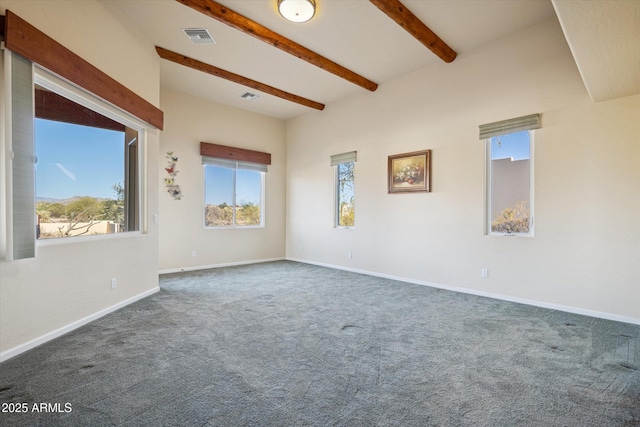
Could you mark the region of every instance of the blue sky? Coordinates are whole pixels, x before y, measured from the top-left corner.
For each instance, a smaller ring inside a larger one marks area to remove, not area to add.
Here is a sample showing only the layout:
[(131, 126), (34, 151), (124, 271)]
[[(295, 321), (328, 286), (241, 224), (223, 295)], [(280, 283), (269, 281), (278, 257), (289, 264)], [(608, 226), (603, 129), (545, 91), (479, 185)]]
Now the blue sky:
[(36, 197), (41, 198), (66, 199), (76, 196), (90, 196), (100, 198), (116, 198), (112, 187), (118, 183), (124, 183), (124, 133), (84, 126), (75, 125), (41, 119), (35, 119), (36, 154), (38, 161), (36, 165)]
[[(205, 166), (206, 179), (205, 198), (205, 204), (218, 205), (225, 203), (229, 205), (233, 205), (233, 170), (229, 169), (211, 166)], [(237, 170), (236, 181), (236, 203), (241, 204), (244, 202), (260, 203), (261, 189), (261, 172), (241, 170)]]
[(491, 148), (492, 160), (507, 158), (513, 157), (514, 160), (530, 159), (529, 135), (529, 131), (524, 131), (491, 138)]
[[(35, 119), (36, 154), (38, 161), (36, 165), (36, 194), (37, 198), (66, 199), (77, 196), (89, 196), (99, 198), (114, 198), (113, 185), (124, 182), (124, 133), (120, 132), (41, 119)], [(224, 202), (232, 205), (232, 170), (214, 167), (206, 167), (207, 182), (219, 185), (208, 185), (206, 189), (206, 203), (218, 205)], [(261, 181), (260, 172), (237, 170), (237, 202), (241, 203), (245, 201), (259, 203), (261, 195)]]
[[(40, 119), (35, 119), (35, 126), (37, 163), (36, 168), (36, 194), (38, 198), (66, 199), (76, 196), (88, 196), (100, 198), (114, 198), (113, 185), (124, 182), (124, 133)], [(205, 203), (216, 205), (223, 203), (232, 204), (232, 170), (208, 166), (205, 171), (208, 184), (205, 190)], [(492, 160), (512, 157), (516, 160), (529, 159), (528, 131), (491, 138)], [(237, 170), (237, 203), (248, 202), (259, 203), (261, 194), (260, 173), (252, 171)]]

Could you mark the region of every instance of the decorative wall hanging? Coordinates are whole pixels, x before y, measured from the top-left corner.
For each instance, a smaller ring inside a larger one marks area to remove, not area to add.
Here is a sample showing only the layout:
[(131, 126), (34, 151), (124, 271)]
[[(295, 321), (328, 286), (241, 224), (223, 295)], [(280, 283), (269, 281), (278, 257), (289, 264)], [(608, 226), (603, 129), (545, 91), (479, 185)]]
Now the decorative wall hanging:
[(409, 192), (430, 192), (430, 150), (424, 150), (415, 152), (393, 155), (388, 157), (388, 193)]
[(170, 151), (165, 154), (169, 165), (165, 169), (168, 175), (169, 176), (164, 178), (165, 186), (167, 188), (167, 192), (176, 200), (180, 200), (182, 196), (182, 193), (179, 185), (176, 184), (175, 179), (178, 172), (176, 166), (178, 161), (178, 157), (173, 155), (173, 151)]

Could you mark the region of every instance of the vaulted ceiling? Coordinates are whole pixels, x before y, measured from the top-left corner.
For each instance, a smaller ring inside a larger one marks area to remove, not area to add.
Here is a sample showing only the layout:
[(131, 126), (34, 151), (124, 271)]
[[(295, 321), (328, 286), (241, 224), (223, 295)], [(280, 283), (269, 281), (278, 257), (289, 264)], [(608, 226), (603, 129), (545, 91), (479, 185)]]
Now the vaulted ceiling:
[[(371, 90), (307, 62), (185, 4), (189, 0), (110, 0), (103, 2), (106, 7), (128, 19), (162, 52), (171, 52), (181, 58), (188, 58), (201, 67), (187, 67), (169, 59), (161, 59), (161, 85), (166, 88), (282, 119), (288, 119), (311, 110), (319, 105), (329, 105), (347, 97)], [(378, 0), (317, 0), (317, 15), (308, 23), (298, 24), (284, 20), (277, 11), (277, 0), (193, 0), (202, 6), (208, 3), (234, 12), (268, 30), (320, 55), (368, 81), (378, 85), (418, 69), (437, 63), (447, 64), (375, 5)], [(401, 0), (403, 5), (420, 21), (444, 41), (459, 57), (482, 45), (554, 16), (556, 12), (550, 0), (507, 1), (503, 0)], [(206, 28), (215, 40), (216, 44), (193, 44), (182, 30), (194, 28)], [(273, 95), (269, 88), (291, 94), (316, 104), (292, 102)], [(238, 83), (238, 79), (221, 78), (219, 73), (246, 78), (257, 84)], [(260, 96), (250, 101), (241, 97), (246, 91)]]

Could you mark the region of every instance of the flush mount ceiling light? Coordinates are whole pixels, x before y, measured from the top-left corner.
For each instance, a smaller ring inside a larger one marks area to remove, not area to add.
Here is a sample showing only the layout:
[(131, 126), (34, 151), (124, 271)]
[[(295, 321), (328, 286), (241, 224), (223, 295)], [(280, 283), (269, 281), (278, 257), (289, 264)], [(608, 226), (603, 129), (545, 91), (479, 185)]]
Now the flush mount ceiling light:
[(308, 21), (315, 15), (315, 0), (278, 0), (278, 9), (281, 15), (286, 19), (292, 22), (300, 23)]

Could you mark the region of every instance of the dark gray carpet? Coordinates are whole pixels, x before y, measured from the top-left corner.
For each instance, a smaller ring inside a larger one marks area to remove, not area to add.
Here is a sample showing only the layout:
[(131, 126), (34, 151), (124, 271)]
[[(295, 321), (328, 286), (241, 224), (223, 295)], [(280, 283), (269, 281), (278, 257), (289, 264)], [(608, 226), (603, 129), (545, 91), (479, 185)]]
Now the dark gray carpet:
[[(112, 425), (141, 426), (623, 426), (640, 426), (640, 327), (457, 293), (285, 261), (162, 276), (158, 293), (0, 365), (0, 401), (4, 410), (8, 402), (29, 404), (28, 414), (0, 413), (2, 426), (43, 425), (95, 426)], [(69, 402), (71, 413), (41, 413), (32, 411), (33, 403), (59, 403), (62, 411)]]

